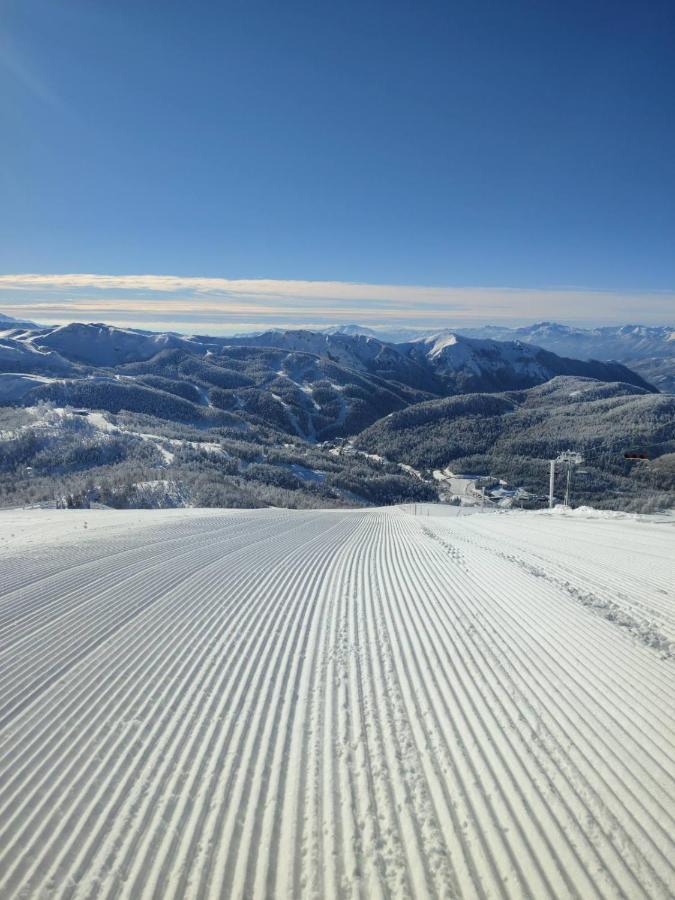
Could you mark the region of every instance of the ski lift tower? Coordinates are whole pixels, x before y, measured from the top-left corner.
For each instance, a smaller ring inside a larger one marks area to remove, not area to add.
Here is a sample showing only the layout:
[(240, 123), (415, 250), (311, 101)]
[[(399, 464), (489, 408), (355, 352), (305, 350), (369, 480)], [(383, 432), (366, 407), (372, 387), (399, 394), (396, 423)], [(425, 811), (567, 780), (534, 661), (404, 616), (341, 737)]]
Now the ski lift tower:
[(565, 505), (569, 506), (571, 478), (572, 467), (583, 463), (583, 457), (579, 453), (569, 450), (560, 453), (557, 458), (550, 460), (549, 495), (549, 509), (552, 509), (554, 504), (554, 493), (555, 471), (556, 464), (567, 464), (567, 469), (565, 500)]

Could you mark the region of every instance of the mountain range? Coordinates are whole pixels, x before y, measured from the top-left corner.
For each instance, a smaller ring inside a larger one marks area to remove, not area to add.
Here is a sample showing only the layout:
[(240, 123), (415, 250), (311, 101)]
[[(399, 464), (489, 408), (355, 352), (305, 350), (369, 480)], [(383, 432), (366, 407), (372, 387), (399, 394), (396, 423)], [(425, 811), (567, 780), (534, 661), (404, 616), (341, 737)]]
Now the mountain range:
[(542, 322), (530, 326), (513, 329), (500, 326), (492, 326), (462, 330), (463, 334), (471, 337), (510, 341), (516, 340), (537, 345), (558, 354), (583, 359), (614, 360), (622, 363), (635, 371), (662, 391), (675, 393), (675, 328), (671, 326), (652, 326), (634, 325), (612, 326), (584, 329), (548, 322)]
[[(662, 391), (675, 393), (675, 327), (634, 325), (610, 326), (587, 329), (550, 322), (541, 322), (518, 328), (495, 325), (455, 329), (453, 333), (470, 338), (532, 344), (560, 355), (585, 360), (615, 361), (626, 365)], [(432, 337), (435, 333), (411, 329), (375, 329), (353, 325), (341, 325), (326, 330), (331, 333), (360, 334), (377, 337), (381, 340), (397, 343)]]
[(0, 331), (0, 399), (30, 403), (46, 400), (118, 411), (123, 408), (144, 412), (154, 408), (157, 415), (183, 420), (214, 421), (244, 428), (262, 424), (311, 440), (353, 435), (389, 413), (423, 401), (465, 393), (529, 388), (559, 375), (581, 376), (608, 382), (623, 382), (650, 391), (656, 390), (638, 374), (619, 363), (581, 360), (563, 357), (527, 342), (479, 339), (446, 332), (406, 343), (390, 344), (368, 335), (291, 330), (228, 338), (122, 329), (108, 325), (75, 323), (53, 327), (27, 327), (23, 324)]
[[(5, 488), (13, 497), (25, 469), (33, 491), (37, 477), (67, 476), (78, 483), (91, 468), (134, 483), (182, 483), (170, 494), (204, 504), (265, 504), (381, 502), (436, 496), (431, 470), (458, 461), (532, 485), (541, 482), (540, 463), (563, 446), (592, 446), (595, 421), (598, 441), (621, 461), (611, 478), (625, 478), (621, 448), (637, 442), (663, 457), (675, 449), (675, 401), (660, 394), (645, 378), (620, 362), (572, 358), (534, 344), (521, 329), (517, 340), (443, 332), (393, 344), (353, 327), (320, 332), (298, 329), (225, 337), (125, 329), (94, 322), (47, 327), (4, 319), (0, 326), (0, 406), (6, 408), (5, 473)], [(603, 497), (619, 489), (619, 481), (597, 481)], [(532, 330), (553, 341), (558, 326), (541, 325)], [(515, 469), (505, 448), (514, 448), (522, 466)], [(653, 347), (659, 335), (649, 333), (641, 338)], [(346, 441), (354, 449), (345, 455), (339, 447)], [(515, 438), (521, 429), (527, 448)]]

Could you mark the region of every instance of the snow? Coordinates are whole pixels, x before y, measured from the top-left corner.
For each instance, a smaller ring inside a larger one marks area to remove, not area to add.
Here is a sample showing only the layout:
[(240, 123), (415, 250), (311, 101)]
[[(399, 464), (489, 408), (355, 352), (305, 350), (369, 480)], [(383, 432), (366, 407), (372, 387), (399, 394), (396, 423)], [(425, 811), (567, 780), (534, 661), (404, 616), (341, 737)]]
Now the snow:
[(0, 511), (0, 756), (0, 895), (10, 897), (499, 897), (668, 898), (675, 883), (675, 531), (672, 524), (565, 514), (477, 513), (426, 504), (395, 509), (294, 511), (288, 510)]
[(176, 508), (190, 506), (189, 497), (185, 496), (179, 484), (169, 479), (155, 479), (134, 483), (135, 495), (129, 502), (129, 506), (139, 506), (145, 508)]
[(35, 374), (13, 373), (2, 372), (0, 375), (0, 404), (6, 404), (20, 400), (26, 393), (42, 384), (51, 383), (62, 380), (54, 378)]
[(442, 374), (451, 374), (458, 371), (471, 372), (476, 375), (494, 374), (507, 367), (522, 377), (548, 379), (550, 374), (538, 359), (539, 348), (518, 341), (502, 342), (482, 339), (470, 338), (451, 332), (442, 332), (422, 337), (412, 342), (411, 346), (421, 348), (428, 359), (434, 361), (435, 372)]
[[(106, 534), (104, 540), (115, 539), (131, 529), (140, 540), (144, 529), (169, 525), (171, 520), (188, 517), (193, 521), (194, 517), (215, 516), (214, 510), (199, 509), (162, 511), (148, 510), (119, 511), (107, 510), (49, 510), (34, 508), (0, 510), (0, 566), (16, 554), (53, 554), (57, 552), (61, 544), (82, 544), (86, 541), (101, 541), (101, 530)], [(4, 589), (0, 584), (0, 598)]]
[(673, 511), (666, 511), (656, 514), (643, 515), (621, 511), (605, 510), (598, 510), (589, 506), (570, 507), (558, 503), (553, 509), (536, 510), (536, 515), (545, 516), (551, 515), (578, 518), (604, 519), (608, 520), (617, 519), (627, 519), (641, 522), (658, 521), (665, 522), (673, 519)]
[(170, 465), (174, 462), (175, 458), (175, 454), (164, 447), (160, 444), (158, 444), (157, 447), (161, 455), (163, 460), (166, 465)]
[(440, 354), (445, 349), (449, 347), (453, 347), (458, 344), (457, 336), (451, 333), (449, 334), (443, 334), (433, 338), (431, 341), (428, 339), (422, 339), (427, 343), (432, 343), (432, 348), (429, 352), (429, 357), (434, 358)]
[(141, 432), (122, 428), (110, 422), (103, 413), (95, 412), (88, 412), (87, 417), (88, 422), (96, 429), (107, 432), (117, 432), (132, 435), (155, 445), (163, 460), (168, 465), (172, 464), (175, 458), (175, 453), (168, 449), (166, 445), (179, 449), (183, 447), (189, 447), (213, 455), (228, 457), (227, 451), (217, 442), (205, 441), (195, 441), (184, 439), (167, 438), (157, 434)]
[(28, 333), (26, 342), (42, 348), (46, 347), (57, 352), (66, 358), (98, 366), (111, 366), (126, 362), (150, 358), (163, 349), (175, 347), (190, 348), (201, 346), (193, 342), (187, 337), (168, 332), (156, 333), (112, 326), (101, 323), (69, 323)]
[(108, 421), (106, 417), (103, 413), (90, 411), (87, 415), (87, 419), (92, 426), (99, 430), (107, 432), (118, 432), (122, 429)]
[(419, 480), (423, 480), (423, 476), (419, 470), (407, 464), (399, 463), (399, 467), (401, 470), (406, 472)]
[(460, 498), (462, 504), (469, 506), (478, 503), (484, 503), (485, 499), (476, 486), (477, 475), (457, 474), (452, 472), (447, 467), (443, 470), (437, 469), (432, 471), (432, 478), (441, 485), (445, 494), (454, 497)]
[(326, 472), (319, 470), (317, 470), (295, 463), (282, 466), (298, 477), (306, 481), (313, 482), (323, 482), (326, 477)]

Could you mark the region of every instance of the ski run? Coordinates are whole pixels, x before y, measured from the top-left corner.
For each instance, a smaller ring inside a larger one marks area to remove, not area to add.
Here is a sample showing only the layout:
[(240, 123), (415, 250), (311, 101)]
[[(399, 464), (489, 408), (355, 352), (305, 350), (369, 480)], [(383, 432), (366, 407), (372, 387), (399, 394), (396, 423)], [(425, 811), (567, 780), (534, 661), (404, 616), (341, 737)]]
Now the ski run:
[(0, 897), (5, 898), (386, 898), (667, 898), (675, 895), (675, 525), (666, 520), (515, 513), (443, 516), (434, 507), (357, 510), (0, 511)]

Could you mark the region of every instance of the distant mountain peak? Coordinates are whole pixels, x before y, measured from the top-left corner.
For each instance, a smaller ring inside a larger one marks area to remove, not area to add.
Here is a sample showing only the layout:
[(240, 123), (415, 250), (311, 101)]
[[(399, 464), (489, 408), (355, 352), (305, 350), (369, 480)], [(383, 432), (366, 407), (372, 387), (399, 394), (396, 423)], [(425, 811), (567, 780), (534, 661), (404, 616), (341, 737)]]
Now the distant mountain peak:
[(675, 393), (675, 332), (672, 325), (645, 325), (629, 323), (621, 325), (584, 328), (548, 322), (540, 322), (532, 325), (516, 328), (501, 326), (486, 326), (462, 329), (462, 334), (468, 337), (481, 339), (486, 338), (507, 342), (517, 339), (524, 343), (538, 346), (561, 356), (585, 360), (613, 361), (623, 364), (662, 391)]
[(29, 320), (20, 319), (0, 313), (0, 330), (7, 330), (16, 328), (29, 329), (37, 329), (41, 327), (37, 324)]
[(351, 324), (336, 325), (323, 329), (323, 332), (327, 334), (341, 334), (353, 336), (361, 335), (378, 338), (379, 336), (376, 330), (367, 326), (350, 323)]

